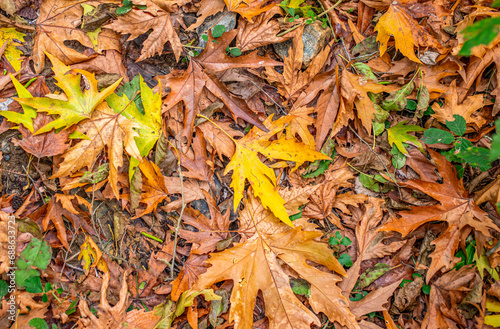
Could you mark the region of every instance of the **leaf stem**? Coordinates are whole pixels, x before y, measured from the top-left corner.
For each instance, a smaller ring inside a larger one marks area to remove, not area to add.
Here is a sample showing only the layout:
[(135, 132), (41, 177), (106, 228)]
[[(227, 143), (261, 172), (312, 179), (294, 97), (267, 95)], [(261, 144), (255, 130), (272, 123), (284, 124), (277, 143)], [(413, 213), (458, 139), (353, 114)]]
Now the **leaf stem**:
[(207, 117), (201, 114), (197, 114), (197, 116), (203, 118), (208, 121), (210, 122), (218, 128), (225, 134), (237, 145), (238, 145), (237, 141), (232, 137), (222, 128), (217, 124)]

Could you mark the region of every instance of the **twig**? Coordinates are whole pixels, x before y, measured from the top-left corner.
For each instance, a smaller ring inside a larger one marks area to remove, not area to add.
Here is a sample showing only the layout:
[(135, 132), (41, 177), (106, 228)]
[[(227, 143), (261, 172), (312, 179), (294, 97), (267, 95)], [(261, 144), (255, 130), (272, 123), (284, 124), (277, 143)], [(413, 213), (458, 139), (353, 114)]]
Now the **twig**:
[(397, 188), (398, 189), (399, 197), (402, 198), (400, 187), (396, 180), (392, 177), (390, 172), (380, 157), (370, 146), (364, 139), (362, 139), (360, 135), (349, 125), (349, 129), (366, 145), (367, 145), (371, 152), (376, 155), (380, 162), (383, 166), (389, 177), (391, 181), (393, 181)]
[(177, 162), (177, 171), (179, 175), (180, 180), (181, 194), (181, 201), (182, 203), (181, 210), (175, 229), (174, 239), (174, 243), (172, 255), (172, 262), (170, 268), (170, 278), (173, 279), (174, 277), (174, 271), (176, 255), (177, 250), (178, 234), (180, 227), (180, 225), (184, 211), (186, 207), (184, 196), (183, 181), (183, 176), (181, 168), (181, 163), (180, 156), (177, 149), (167, 140), (167, 142), (171, 144), (177, 152), (178, 157)]

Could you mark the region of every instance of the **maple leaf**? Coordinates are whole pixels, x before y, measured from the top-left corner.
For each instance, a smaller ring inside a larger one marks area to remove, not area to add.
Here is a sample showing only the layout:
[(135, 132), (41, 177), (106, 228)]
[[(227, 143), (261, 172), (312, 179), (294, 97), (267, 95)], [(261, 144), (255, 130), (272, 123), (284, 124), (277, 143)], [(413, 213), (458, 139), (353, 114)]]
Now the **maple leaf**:
[[(26, 105), (22, 104), (21, 105), (23, 109), (23, 114), (17, 112), (11, 111), (2, 111), (2, 115), (9, 121), (17, 124), (21, 124), (25, 127), (32, 133), (34, 132), (33, 121), (37, 114), (36, 109)], [(31, 93), (13, 76), (10, 73), (9, 75), (19, 96), (23, 98), (32, 98)]]
[(275, 6), (276, 4), (271, 1), (267, 0), (224, 0), (226, 4), (229, 11), (233, 11), (238, 13), (242, 16), (247, 19), (251, 22), (253, 17), (258, 15), (269, 10)]
[(230, 238), (229, 229), (229, 211), (224, 215), (221, 214), (214, 200), (208, 192), (203, 191), (210, 213), (210, 218), (206, 217), (197, 210), (189, 207), (186, 208), (183, 218), (183, 223), (194, 227), (198, 229), (198, 232), (194, 232), (187, 230), (179, 230), (179, 236), (186, 240), (189, 243), (193, 243), (191, 250), (191, 254), (204, 254), (218, 250), (217, 246), (220, 241)]
[[(106, 100), (107, 104), (116, 112), (137, 123), (138, 127), (134, 128), (139, 135), (134, 138), (141, 157), (147, 157), (160, 137), (162, 125), (161, 108), (162, 104), (160, 92), (154, 94), (151, 88), (148, 87), (141, 75), (139, 75), (139, 85), (141, 92), (141, 98), (144, 114), (137, 108), (136, 103), (130, 100), (124, 92), (122, 96), (112, 93)], [(133, 174), (140, 162), (140, 158), (133, 157), (130, 161), (129, 172), (129, 179)], [(161, 82), (158, 87), (161, 91)]]
[[(35, 42), (33, 48), (33, 55), (35, 71), (39, 73), (43, 70), (45, 63), (45, 52), (49, 52), (56, 57), (61, 59), (64, 64), (71, 64), (80, 62), (90, 59), (87, 55), (83, 54), (64, 44), (65, 40), (75, 40), (89, 48), (94, 48), (91, 40), (84, 31), (78, 28), (81, 23), (81, 18), (83, 14), (83, 9), (79, 2), (69, 4), (64, 0), (45, 0), (41, 2), (39, 15), (36, 24), (36, 31)], [(112, 49), (120, 51), (120, 47), (118, 39), (104, 34), (99, 38), (103, 38), (100, 43), (103, 49)]]
[(236, 37), (237, 29), (224, 34), (224, 36), (218, 39), (217, 43), (212, 42), (213, 38), (209, 32), (209, 40), (205, 49), (199, 56), (191, 59), (188, 68), (180, 76), (178, 72), (173, 72), (166, 76), (160, 77), (165, 87), (170, 87), (171, 91), (164, 101), (167, 106), (163, 110), (164, 113), (181, 101), (184, 103), (185, 108), (183, 137), (185, 137), (189, 145), (192, 139), (192, 133), (195, 116), (202, 110), (199, 107), (202, 91), (206, 88), (217, 97), (222, 100), (232, 114), (234, 119), (240, 118), (262, 129), (266, 129), (257, 116), (248, 106), (245, 101), (230, 94), (226, 87), (209, 71), (213, 70), (218, 71), (230, 68), (248, 67), (252, 67), (256, 68), (265, 65), (282, 65), (281, 62), (274, 61), (265, 57), (260, 57), (254, 52), (236, 59), (227, 56), (225, 53), (227, 46)]
[(156, 54), (161, 54), (165, 43), (170, 41), (176, 60), (178, 61), (182, 52), (182, 44), (172, 24), (171, 18), (169, 13), (163, 10), (150, 0), (142, 1), (147, 5), (147, 9), (142, 9), (134, 8), (125, 15), (117, 17), (119, 18), (105, 27), (117, 32), (130, 35), (127, 41), (135, 39), (152, 28), (152, 31), (143, 43), (141, 55), (135, 62), (141, 61)]
[(293, 40), (293, 45), (284, 61), (284, 69), (282, 75), (272, 68), (266, 67), (265, 72), (266, 79), (272, 82), (276, 82), (278, 85), (278, 92), (287, 99), (294, 99), (301, 90), (307, 86), (320, 71), (323, 67), (331, 50), (327, 47), (323, 50), (314, 58), (305, 71), (302, 71), (303, 49), (303, 43), (302, 36), (303, 28), (295, 36)]
[(88, 202), (83, 198), (77, 195), (55, 194), (52, 198), (48, 205), (47, 213), (43, 219), (42, 223), (44, 231), (48, 230), (49, 223), (52, 222), (56, 229), (58, 238), (66, 249), (69, 249), (66, 230), (64, 223), (63, 216), (69, 220), (77, 231), (80, 227), (91, 234), (96, 234), (92, 228), (83, 218), (85, 218), (83, 212), (75, 207), (73, 203), (74, 202), (84, 205), (89, 209), (92, 208), (89, 202)]
[[(65, 65), (55, 57), (46, 53), (53, 65), (53, 70), (57, 81), (56, 85), (64, 91), (66, 97), (63, 100), (61, 96), (54, 96), (54, 98), (43, 97), (25, 98), (15, 98), (20, 103), (35, 108), (40, 112), (59, 115), (58, 118), (39, 129), (35, 134), (40, 134), (51, 130), (70, 126), (91, 117), (93, 110), (111, 94), (121, 81), (121, 78), (110, 86), (100, 92), (97, 90), (97, 81), (94, 74), (81, 70), (73, 70), (76, 74), (66, 74), (72, 69)], [(88, 81), (88, 90), (82, 91), (80, 85), (82, 75), (87, 83)]]
[(143, 192), (141, 196), (141, 202), (146, 204), (146, 208), (135, 218), (140, 217), (156, 210), (157, 206), (161, 201), (165, 200), (170, 201), (168, 195), (169, 193), (165, 184), (164, 178), (159, 168), (155, 164), (150, 162), (144, 159), (139, 166), (143, 176), (142, 188)]
[(81, 315), (77, 323), (79, 329), (92, 328), (103, 329), (110, 328), (125, 329), (123, 328), (138, 329), (154, 328), (161, 318), (152, 311), (138, 310), (136, 309), (126, 312), (130, 305), (127, 280), (130, 270), (126, 270), (123, 274), (122, 283), (119, 292), (119, 300), (113, 307), (108, 303), (107, 298), (111, 274), (107, 272), (104, 273), (100, 290), (101, 294), (100, 302), (96, 309), (89, 307), (87, 300), (83, 300), (77, 305)]
[(206, 273), (202, 274), (191, 290), (197, 291), (221, 281), (231, 280), (235, 283), (230, 298), (231, 306), (228, 322), (234, 322), (235, 328), (251, 328), (253, 323), (253, 311), (258, 291), (262, 292), (270, 328), (286, 328), (309, 327), (311, 323), (319, 325), (319, 319), (296, 298), (290, 286), (289, 277), (283, 266), (289, 266), (302, 278), (308, 281), (311, 286), (310, 304), (315, 313), (324, 312), (330, 319), (350, 328), (359, 328), (355, 318), (347, 307), (347, 301), (336, 284), (340, 279), (336, 275), (321, 271), (310, 265), (305, 261), (311, 261), (325, 266), (330, 270), (344, 275), (345, 271), (335, 258), (325, 243), (314, 241), (323, 234), (317, 231), (305, 231), (302, 227), (292, 228), (281, 223), (272, 215), (257, 218), (255, 213), (254, 218), (265, 226), (275, 228), (274, 232), (258, 232), (243, 243), (235, 243), (235, 246), (218, 253), (212, 253), (207, 263), (211, 264)]
[(408, 134), (408, 132), (422, 131), (426, 130), (420, 126), (412, 125), (407, 125), (403, 124), (407, 121), (403, 121), (405, 122), (400, 122), (392, 127), (387, 129), (388, 137), (389, 144), (393, 144), (397, 147), (399, 151), (405, 155), (409, 155), (407, 151), (403, 144), (409, 141), (415, 145), (423, 152), (424, 150), (422, 144), (419, 142), (417, 137)]
[(387, 49), (388, 42), (390, 35), (394, 36), (396, 49), (400, 50), (403, 55), (415, 62), (422, 63), (415, 55), (414, 46), (432, 47), (440, 51), (444, 51), (443, 46), (408, 14), (403, 6), (397, 2), (393, 2), (390, 6), (388, 10), (379, 20), (374, 30), (376, 32), (378, 32), (377, 39), (380, 43), (380, 56), (384, 55)]
[(80, 246), (81, 249), (77, 260), (82, 260), (82, 266), (84, 270), (85, 275), (88, 275), (91, 267), (95, 267), (100, 271), (105, 273), (109, 273), (107, 263), (102, 256), (102, 253), (97, 245), (90, 236), (86, 235), (84, 243)]
[(490, 237), (489, 230), (499, 230), (488, 216), (475, 202), (464, 188), (462, 181), (458, 179), (455, 168), (447, 161), (445, 157), (432, 150), (428, 150), (437, 166), (443, 180), (443, 184), (419, 180), (409, 180), (399, 185), (423, 192), (440, 202), (438, 205), (415, 207), (410, 211), (402, 211), (398, 213), (401, 217), (395, 218), (378, 230), (383, 231), (396, 231), (405, 236), (425, 223), (433, 221), (446, 221), (448, 225), (447, 229), (436, 239), (432, 243), (437, 247), (431, 255), (432, 262), (427, 273), (427, 283), (434, 274), (442, 268), (449, 269), (460, 240), (461, 233), (469, 226), (486, 237)]
[(342, 113), (342, 106), (337, 116), (336, 122), (334, 127), (337, 129), (346, 124), (349, 119), (354, 119), (354, 114), (352, 110), (356, 104), (357, 114), (362, 124), (368, 132), (372, 132), (372, 123), (378, 111), (375, 105), (369, 97), (368, 92), (377, 93), (388, 91), (387, 87), (368, 81), (363, 77), (351, 73), (347, 70), (343, 70), (340, 83), (342, 96), (345, 101), (342, 105), (344, 108), (345, 113)]
[(80, 125), (79, 132), (85, 134), (86, 138), (82, 140), (73, 146), (65, 153), (61, 156), (65, 159), (59, 166), (58, 170), (51, 178), (55, 178), (67, 176), (85, 167), (91, 169), (94, 165), (95, 160), (105, 146), (108, 148), (109, 168), (109, 180), (114, 194), (119, 200), (118, 179), (118, 170), (123, 164), (123, 146), (128, 154), (137, 159), (142, 159), (136, 144), (135, 139), (138, 135), (134, 129), (139, 127), (138, 123), (112, 111), (106, 103), (101, 103), (94, 112), (91, 119), (85, 122)]
[(273, 7), (257, 17), (253, 23), (248, 22), (244, 19), (240, 19), (238, 23), (238, 32), (236, 40), (236, 45), (242, 52), (250, 50), (270, 44), (282, 42), (294, 37), (294, 33), (289, 33), (281, 37), (276, 36), (281, 30), (278, 22), (272, 19), (275, 15), (281, 13), (281, 9), (278, 7)]
[(207, 151), (206, 142), (202, 131), (197, 128), (196, 131), (196, 137), (191, 145), (193, 149), (194, 157), (193, 159), (185, 154), (181, 152), (179, 152), (181, 166), (188, 170), (182, 173), (186, 177), (194, 178), (203, 181), (209, 182), (213, 185), (213, 156), (207, 157)]
[(22, 42), (26, 41), (24, 39), (25, 34), (22, 33), (15, 30), (15, 28), (0, 28), (0, 45), (7, 44), (3, 54), (15, 70), (16, 71), (20, 71), (21, 67), (22, 60), (20, 58), (23, 52), (15, 47), (22, 45), (15, 40)]
[(469, 96), (460, 104), (458, 104), (458, 94), (457, 92), (456, 79), (450, 85), (450, 87), (444, 96), (445, 100), (445, 103), (442, 107), (435, 103), (431, 106), (435, 113), (431, 115), (442, 123), (446, 123), (446, 121), (454, 121), (454, 115), (459, 115), (464, 118), (467, 124), (475, 123), (479, 129), (486, 124), (487, 120), (478, 115), (474, 117), (471, 116), (476, 110), (481, 109), (484, 105), (484, 97), (481, 95), (475, 95)]
[(324, 160), (329, 160), (329, 157), (302, 143), (299, 143), (293, 139), (287, 139), (283, 137), (271, 142), (268, 140), (275, 134), (283, 130), (283, 126), (291, 121), (294, 117), (289, 115), (272, 122), (272, 114), (264, 123), (270, 132), (265, 132), (254, 126), (247, 135), (238, 141), (234, 140), (236, 147), (235, 153), (226, 167), (224, 175), (233, 170), (231, 187), (234, 189), (234, 209), (237, 209), (239, 203), (243, 197), (243, 192), (246, 179), (252, 185), (254, 195), (259, 197), (264, 206), (269, 209), (281, 220), (291, 226), (293, 225), (284, 206), (284, 201), (275, 189), (276, 181), (276, 177), (273, 170), (260, 161), (258, 155), (259, 153), (272, 160), (277, 159), (295, 162), (295, 169), (307, 161)]
[(462, 267), (458, 270), (453, 270), (445, 274), (436, 280), (431, 286), (429, 298), (429, 309), (426, 314), (422, 324), (422, 328), (448, 328), (457, 327), (457, 323), (461, 326), (466, 326), (466, 320), (461, 313), (457, 305), (461, 303), (467, 294), (466, 292), (471, 291), (475, 282), (480, 282), (478, 275), (472, 265)]
[[(66, 129), (57, 133), (51, 131), (46, 133), (35, 135), (23, 126), (19, 126), (19, 130), (23, 137), (21, 141), (13, 139), (14, 144), (23, 148), (26, 152), (35, 156), (38, 158), (53, 156), (64, 153), (69, 147), (68, 140), (69, 133)], [(41, 112), (34, 120), (33, 125), (34, 129), (38, 129), (52, 121), (51, 117)]]

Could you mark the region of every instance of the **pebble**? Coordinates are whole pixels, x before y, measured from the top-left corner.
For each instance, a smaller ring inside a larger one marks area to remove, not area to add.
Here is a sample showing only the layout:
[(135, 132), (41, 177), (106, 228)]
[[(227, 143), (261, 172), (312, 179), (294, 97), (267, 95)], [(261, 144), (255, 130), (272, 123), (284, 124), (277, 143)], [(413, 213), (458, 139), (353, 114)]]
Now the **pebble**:
[(198, 47), (204, 48), (207, 42), (202, 38), (202, 35), (207, 35), (208, 29), (212, 27), (212, 32), (215, 25), (223, 25), (225, 28), (225, 32), (232, 30), (236, 27), (237, 17), (237, 12), (232, 12), (223, 11), (209, 17), (197, 28), (196, 27), (196, 32), (199, 36)]

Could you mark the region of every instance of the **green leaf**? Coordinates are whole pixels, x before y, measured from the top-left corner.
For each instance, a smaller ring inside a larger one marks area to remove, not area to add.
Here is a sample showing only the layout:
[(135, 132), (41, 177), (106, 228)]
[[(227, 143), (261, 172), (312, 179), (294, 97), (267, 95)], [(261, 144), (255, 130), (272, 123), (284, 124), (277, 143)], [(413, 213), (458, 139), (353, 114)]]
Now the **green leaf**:
[[(1, 114), (3, 116), (9, 121), (17, 124), (21, 124), (25, 127), (31, 132), (34, 133), (33, 120), (37, 114), (36, 109), (27, 105), (21, 104), (23, 109), (23, 113), (19, 113), (12, 111), (2, 111)], [(10, 75), (12, 81), (19, 97), (26, 98), (32, 98), (31, 94), (14, 76)]]
[(485, 148), (481, 147), (473, 147), (475, 146), (467, 148), (467, 150), (458, 154), (465, 162), (474, 167), (478, 167), (481, 171), (485, 171), (491, 169), (491, 164), (489, 160), (489, 150)]
[(403, 110), (406, 106), (407, 102), (407, 96), (409, 96), (413, 90), (414, 86), (413, 81), (411, 81), (405, 85), (399, 90), (391, 92), (389, 96), (380, 104), (382, 108), (388, 111), (399, 111)]
[(240, 49), (235, 47), (231, 47), (233, 48), (230, 48), (230, 54), (234, 56), (238, 56), (242, 55), (242, 53)]
[(461, 116), (456, 114), (452, 117), (454, 117), (454, 121), (446, 121), (446, 127), (449, 129), (458, 136), (462, 136), (466, 131), (466, 122), (464, 118)]
[(361, 182), (364, 187), (375, 192), (380, 192), (380, 186), (378, 182), (374, 180), (372, 176), (364, 174), (360, 174), (359, 177), (360, 182)]
[(214, 38), (218, 38), (222, 36), (225, 31), (225, 26), (223, 25), (216, 25), (212, 30), (212, 35)]
[(489, 160), (493, 162), (493, 161), (497, 160), (500, 156), (500, 133), (498, 130), (500, 126), (500, 120), (499, 118), (496, 122), (497, 132), (492, 138), (491, 148), (489, 154)]
[(346, 253), (344, 253), (339, 256), (338, 260), (341, 265), (347, 267), (351, 267), (353, 264), (352, 260), (350, 255)]
[(344, 237), (340, 240), (340, 244), (345, 246), (349, 246), (353, 243), (352, 242), (348, 237)]
[(422, 288), (422, 292), (427, 295), (431, 294), (430, 293), (431, 287), (428, 285), (423, 285)]
[(117, 15), (124, 15), (131, 11), (132, 7), (132, 5), (124, 5), (126, 6), (122, 6), (117, 9), (116, 12)]
[(339, 244), (339, 240), (338, 239), (334, 237), (330, 237), (329, 240), (329, 244), (332, 245), (337, 245)]
[(455, 137), (451, 133), (444, 130), (439, 129), (435, 128), (429, 128), (424, 132), (423, 136), (422, 141), (427, 144), (438, 144), (436, 143), (450, 144), (454, 142), (455, 141)]
[(458, 55), (465, 56), (470, 56), (474, 47), (481, 45), (489, 45), (497, 36), (500, 30), (500, 17), (489, 18), (483, 19), (469, 26), (465, 29), (462, 32), (465, 41)]
[(340, 240), (342, 237), (341, 233), (339, 232), (341, 231), (336, 231), (335, 233), (335, 237)]
[(406, 156), (402, 153), (399, 150), (394, 144), (391, 150), (391, 154), (393, 155), (391, 161), (393, 166), (397, 169), (401, 169), (405, 165), (406, 161)]
[(44, 319), (38, 318), (32, 318), (28, 323), (30, 326), (35, 328), (36, 329), (50, 329), (47, 323)]
[(16, 278), (16, 282), (21, 288), (25, 286), (25, 280), (33, 276), (39, 276), (39, 272), (31, 267), (35, 267), (42, 270), (46, 269), (50, 262), (51, 256), (51, 251), (50, 247), (44, 240), (40, 240), (34, 237), (23, 251), (20, 256), (17, 262)]
[(409, 155), (404, 146), (403, 143), (410, 142), (414, 143), (423, 153), (423, 145), (419, 142), (417, 137), (408, 134), (408, 132), (422, 131), (426, 129), (416, 125), (404, 125), (405, 122), (400, 122), (396, 125), (392, 127), (387, 129), (388, 135), (388, 139), (389, 143), (395, 145), (402, 154)]
[[(75, 124), (85, 119), (90, 118), (94, 109), (110, 95), (121, 82), (121, 78), (100, 93), (97, 88), (97, 82), (95, 75), (83, 70), (72, 70), (58, 59), (50, 54), (46, 53), (53, 65), (52, 69), (55, 73), (56, 85), (64, 91), (65, 97), (59, 94), (57, 98), (42, 97), (26, 98), (15, 98), (19, 103), (36, 108), (38, 112), (46, 112), (50, 115), (59, 115), (56, 119), (39, 129), (35, 134), (51, 131), (52, 129), (65, 128)], [(81, 84), (81, 79), (83, 75), (87, 88), (82, 91)]]
[(0, 280), (0, 300), (5, 296), (8, 294), (9, 286), (6, 281), (2, 280)]
[(359, 282), (360, 286), (362, 289), (369, 286), (372, 283), (383, 275), (391, 269), (389, 265), (385, 263), (377, 263), (376, 265), (371, 268), (367, 269), (365, 273), (361, 274), (359, 278)]
[(378, 80), (374, 73), (373, 73), (371, 69), (367, 64), (360, 62), (357, 62), (352, 64), (352, 66), (360, 73), (364, 76), (366, 80), (371, 80), (375, 82), (378, 82)]
[(406, 279), (405, 279), (400, 283), (400, 286), (401, 288), (405, 286), (407, 282), (408, 283), (412, 282), (412, 280)]
[(310, 289), (310, 285), (306, 280), (302, 279), (295, 279), (293, 278), (289, 280), (293, 292), (296, 294), (304, 296), (309, 298), (311, 293)]
[(411, 111), (415, 111), (417, 108), (417, 102), (416, 102), (413, 100), (407, 100), (407, 103), (405, 109)]
[(25, 282), (26, 291), (30, 293), (41, 293), (43, 292), (43, 288), (40, 277), (38, 276), (33, 276), (26, 279)]
[(381, 134), (385, 129), (385, 125), (384, 123), (380, 123), (375, 121), (373, 121), (373, 127), (375, 136), (377, 136)]

